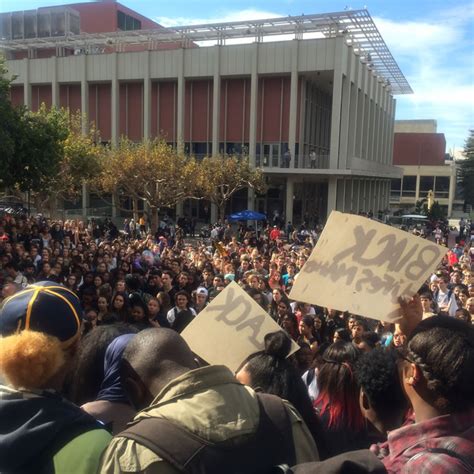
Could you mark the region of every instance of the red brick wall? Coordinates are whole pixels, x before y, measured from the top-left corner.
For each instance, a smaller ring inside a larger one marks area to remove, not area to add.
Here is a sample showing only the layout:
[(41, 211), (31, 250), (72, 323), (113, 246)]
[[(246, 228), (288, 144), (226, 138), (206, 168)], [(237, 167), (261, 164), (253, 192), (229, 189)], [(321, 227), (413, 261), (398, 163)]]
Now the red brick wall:
[(445, 156), (446, 146), (446, 142), (444, 134), (438, 133), (394, 133), (393, 162), (394, 165), (443, 165)]
[(132, 82), (128, 83), (120, 83), (119, 100), (119, 113), (120, 115), (119, 134), (125, 136), (134, 141), (141, 141), (143, 137), (143, 84), (140, 82)]
[(89, 84), (89, 121), (94, 122), (96, 127), (100, 132), (101, 139), (108, 142), (111, 138), (111, 84), (107, 83)]
[(154, 137), (159, 137), (168, 142), (176, 142), (177, 113), (176, 109), (177, 99), (177, 85), (176, 81), (167, 81), (165, 82), (153, 82), (151, 97), (152, 102), (151, 111), (151, 135)]
[(69, 108), (71, 113), (76, 113), (77, 111), (81, 111), (81, 86), (77, 84), (61, 84), (59, 90), (59, 101), (60, 107)]
[(52, 88), (50, 84), (45, 85), (31, 85), (31, 110), (37, 111), (40, 107), (43, 102), (50, 109), (52, 102)]
[(12, 86), (10, 90), (10, 99), (14, 107), (15, 106), (20, 106), (24, 105), (24, 89), (23, 85), (18, 85), (16, 86)]
[(223, 79), (221, 84), (220, 139), (221, 142), (245, 143), (249, 141), (250, 100), (250, 79), (238, 78), (240, 79)]
[(260, 78), (259, 84), (257, 140), (264, 142), (287, 142), (288, 140), (290, 89), (290, 76), (276, 77), (271, 76), (269, 77)]

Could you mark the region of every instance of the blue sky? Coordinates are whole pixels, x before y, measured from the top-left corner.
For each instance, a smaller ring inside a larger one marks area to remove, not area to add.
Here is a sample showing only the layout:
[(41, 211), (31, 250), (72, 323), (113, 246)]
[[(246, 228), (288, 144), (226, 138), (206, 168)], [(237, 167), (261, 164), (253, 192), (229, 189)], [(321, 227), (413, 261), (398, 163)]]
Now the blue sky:
[[(256, 0), (236, 0), (230, 3), (219, 0), (172, 1), (168, 2), (156, 0), (125, 0), (121, 3), (166, 26), (195, 23), (239, 20), (338, 11), (348, 8), (357, 9), (366, 7), (409, 83), (414, 91), (412, 95), (397, 96), (397, 119), (437, 119), (438, 131), (446, 134), (447, 148), (461, 148), (470, 128), (474, 128), (474, 1), (432, 0), (370, 1), (352, 2), (348, 0), (274, 0), (270, 1)], [(0, 12), (29, 9), (75, 2), (66, 0), (0, 0)]]

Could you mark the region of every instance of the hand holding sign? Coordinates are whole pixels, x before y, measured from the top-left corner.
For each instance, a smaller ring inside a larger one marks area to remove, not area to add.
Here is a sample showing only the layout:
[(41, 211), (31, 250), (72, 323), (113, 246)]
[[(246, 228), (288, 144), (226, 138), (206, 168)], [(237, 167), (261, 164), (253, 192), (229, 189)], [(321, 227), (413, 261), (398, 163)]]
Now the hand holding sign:
[[(264, 338), (267, 333), (282, 330), (265, 311), (236, 283), (232, 282), (189, 324), (181, 334), (193, 351), (201, 358), (212, 364), (222, 364), (228, 366), (234, 373), (244, 360), (250, 355), (264, 349)], [(300, 348), (293, 342), (292, 354)]]
[(413, 296), (440, 262), (447, 249), (403, 231), (360, 216), (355, 216), (336, 212), (332, 212), (318, 242), (311, 255), (299, 274), (290, 294), (290, 298), (300, 301), (349, 312), (371, 318), (393, 322), (400, 318), (398, 298), (402, 296)]

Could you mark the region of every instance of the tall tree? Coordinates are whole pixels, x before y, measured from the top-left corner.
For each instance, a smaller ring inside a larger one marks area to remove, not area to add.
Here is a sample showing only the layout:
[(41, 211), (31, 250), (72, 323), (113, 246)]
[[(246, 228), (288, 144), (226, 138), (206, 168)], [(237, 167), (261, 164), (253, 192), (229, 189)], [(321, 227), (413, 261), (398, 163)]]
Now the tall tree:
[(199, 173), (199, 167), (194, 159), (186, 157), (162, 141), (136, 143), (123, 139), (117, 147), (109, 148), (108, 152), (103, 156), (101, 173), (98, 177), (97, 184), (102, 191), (109, 193), (118, 193), (133, 199), (141, 200), (149, 206), (151, 214), (151, 227), (154, 232), (158, 224), (158, 212), (160, 208), (174, 206), (180, 201), (187, 198), (197, 197), (196, 193)]
[(58, 199), (75, 199), (82, 193), (82, 185), (91, 181), (100, 173), (101, 156), (105, 151), (100, 142), (99, 134), (94, 127), (90, 125), (88, 134), (84, 135), (81, 128), (82, 120), (87, 119), (78, 112), (70, 114), (68, 109), (52, 110), (43, 112), (48, 120), (55, 120), (58, 115), (59, 120), (66, 128), (66, 132), (58, 142), (61, 149), (61, 156), (56, 169), (50, 176), (44, 186), (36, 194), (37, 199), (45, 205), (53, 203)]
[(228, 156), (205, 157), (200, 164), (202, 171), (200, 174), (201, 179), (200, 188), (202, 197), (208, 200), (217, 206), (218, 212), (218, 218), (223, 219), (225, 211), (226, 204), (237, 191), (244, 189), (252, 189), (259, 193), (264, 192), (266, 187), (262, 171), (257, 168), (253, 168), (249, 163), (248, 159), (244, 157)]
[(0, 54), (0, 168), (2, 172), (0, 176), (0, 184), (6, 187), (10, 187), (14, 182), (10, 169), (15, 160), (15, 156), (17, 145), (17, 141), (20, 135), (20, 120), (21, 112), (17, 109), (13, 107), (10, 98), (11, 78), (8, 77), (8, 71), (5, 64), (5, 59)]
[(460, 183), (462, 187), (465, 203), (474, 206), (474, 129), (471, 129), (465, 143), (463, 155), (464, 153), (465, 159), (461, 162), (460, 169)]

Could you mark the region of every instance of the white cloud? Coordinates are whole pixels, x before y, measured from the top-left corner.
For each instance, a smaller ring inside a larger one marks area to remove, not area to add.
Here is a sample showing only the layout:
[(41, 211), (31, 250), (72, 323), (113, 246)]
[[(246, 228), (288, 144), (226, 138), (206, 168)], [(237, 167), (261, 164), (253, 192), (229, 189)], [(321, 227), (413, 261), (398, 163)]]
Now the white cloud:
[(462, 145), (464, 139), (467, 135), (468, 129), (474, 125), (474, 88), (471, 29), (474, 9), (465, 7), (447, 10), (418, 21), (395, 21), (384, 18), (374, 18), (375, 23), (393, 55), (413, 89), (415, 94), (397, 97), (397, 119), (418, 119), (432, 118), (438, 120), (438, 132), (445, 133), (448, 147)]
[(193, 25), (228, 22), (241, 21), (247, 21), (278, 17), (283, 16), (281, 13), (256, 9), (244, 9), (242, 10), (226, 11), (214, 16), (197, 18), (193, 17), (179, 17), (175, 18), (163, 17), (156, 17), (155, 21), (164, 26), (168, 27), (188, 25)]

